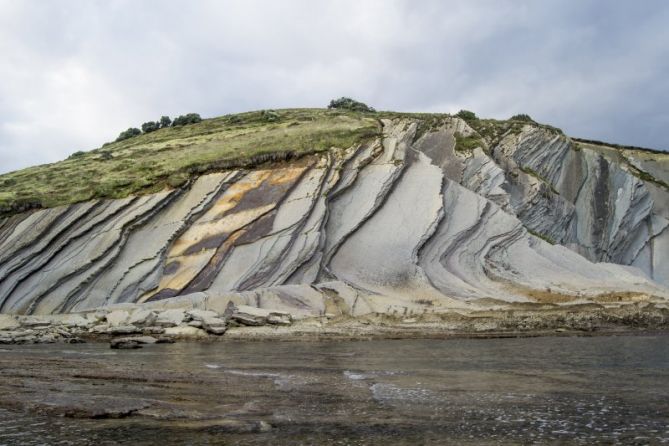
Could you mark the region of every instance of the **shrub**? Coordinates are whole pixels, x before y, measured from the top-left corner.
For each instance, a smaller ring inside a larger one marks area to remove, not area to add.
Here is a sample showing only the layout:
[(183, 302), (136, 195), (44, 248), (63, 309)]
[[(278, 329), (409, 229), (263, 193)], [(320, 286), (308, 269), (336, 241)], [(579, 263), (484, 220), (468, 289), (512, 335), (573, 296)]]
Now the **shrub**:
[(128, 128), (127, 130), (120, 133), (116, 140), (118, 143), (118, 141), (122, 141), (142, 134), (141, 130), (137, 128)]
[(460, 151), (467, 151), (472, 150), (479, 147), (483, 148), (484, 147), (482, 139), (477, 135), (473, 134), (468, 136), (465, 136), (458, 132), (453, 135), (456, 141), (455, 150)]
[(243, 119), (238, 115), (231, 115), (228, 119), (228, 123), (231, 124), (238, 124), (243, 122)]
[(474, 112), (466, 110), (461, 110), (455, 115), (458, 117), (466, 121), (477, 120), (478, 118), (475, 114)]
[(182, 173), (178, 173), (174, 175), (169, 176), (167, 180), (167, 184), (171, 187), (173, 188), (177, 188), (182, 186), (187, 183), (189, 177), (187, 173), (183, 172)]
[(510, 118), (510, 120), (515, 121), (521, 121), (534, 123), (535, 122), (529, 115), (525, 114), (516, 114)]
[(159, 124), (160, 124), (160, 128), (163, 128), (170, 127), (172, 123), (172, 121), (169, 116), (161, 116)]
[(157, 130), (160, 128), (160, 124), (157, 122), (153, 121), (149, 121), (142, 124), (141, 128), (144, 133), (149, 133)]
[(375, 112), (375, 109), (363, 103), (347, 97), (342, 97), (340, 98), (331, 100), (328, 106), (329, 109), (341, 109), (354, 111), (365, 112)]
[(267, 122), (275, 122), (279, 120), (279, 114), (276, 112), (272, 110), (262, 110), (260, 114), (261, 118), (262, 119)]
[(70, 159), (78, 158), (84, 155), (86, 153), (83, 151), (77, 151), (73, 153), (67, 158)]
[(189, 114), (178, 116), (180, 117), (175, 118), (173, 122), (172, 121), (172, 126), (180, 126), (198, 123), (202, 121), (200, 115), (196, 113), (189, 113)]

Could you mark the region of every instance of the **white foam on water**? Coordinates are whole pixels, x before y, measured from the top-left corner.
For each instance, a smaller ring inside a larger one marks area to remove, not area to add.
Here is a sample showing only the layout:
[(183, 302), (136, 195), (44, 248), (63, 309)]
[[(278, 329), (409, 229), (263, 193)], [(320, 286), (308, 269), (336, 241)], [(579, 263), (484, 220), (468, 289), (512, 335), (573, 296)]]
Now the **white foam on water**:
[(352, 372), (348, 370), (344, 370), (343, 375), (347, 378), (353, 380), (362, 380), (370, 378), (368, 377), (370, 376), (364, 374)]
[(243, 376), (258, 377), (265, 377), (269, 378), (276, 377), (281, 377), (282, 375), (277, 373), (263, 372), (256, 372), (240, 370), (233, 369), (229, 369), (224, 371), (230, 374)]
[(380, 383), (374, 383), (370, 388), (373, 398), (379, 402), (390, 401), (418, 402), (431, 400), (432, 394), (429, 390), (421, 388), (402, 388), (392, 384)]
[(68, 354), (85, 355), (96, 356), (100, 356), (115, 355), (118, 353), (113, 351), (103, 352), (92, 352), (73, 350), (61, 350), (61, 353)]

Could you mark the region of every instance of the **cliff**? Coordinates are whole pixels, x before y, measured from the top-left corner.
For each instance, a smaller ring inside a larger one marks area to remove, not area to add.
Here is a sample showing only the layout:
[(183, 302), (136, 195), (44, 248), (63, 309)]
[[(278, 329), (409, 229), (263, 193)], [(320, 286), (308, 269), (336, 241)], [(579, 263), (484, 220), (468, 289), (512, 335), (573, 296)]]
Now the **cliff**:
[[(297, 315), (386, 313), (394, 314), (504, 308), (506, 304), (568, 305), (647, 301), (665, 307), (669, 294), (669, 154), (573, 140), (555, 129), (533, 123), (468, 120), (447, 116), (376, 114), (378, 129), (370, 133), (369, 116), (363, 125), (346, 123), (348, 129), (365, 129), (364, 137), (338, 139), (340, 147), (321, 142), (317, 149), (301, 139), (299, 150), (292, 150), (279, 135), (261, 142), (291, 156), (257, 158), (252, 162), (234, 161), (195, 171), (179, 185), (161, 184), (161, 190), (114, 199), (99, 198), (12, 214), (0, 219), (0, 312), (26, 314), (75, 312), (122, 303), (166, 305), (170, 302), (226, 299), (243, 304), (287, 310)], [(217, 147), (212, 138), (193, 142), (196, 149)], [(125, 146), (110, 151), (112, 157), (128, 150)]]

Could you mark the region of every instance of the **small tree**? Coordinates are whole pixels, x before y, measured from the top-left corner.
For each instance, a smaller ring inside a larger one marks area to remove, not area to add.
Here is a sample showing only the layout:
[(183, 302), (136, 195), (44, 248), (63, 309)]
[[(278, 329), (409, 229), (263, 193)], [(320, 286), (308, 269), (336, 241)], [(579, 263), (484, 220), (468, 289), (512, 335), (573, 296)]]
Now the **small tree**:
[(173, 122), (172, 121), (172, 126), (180, 126), (198, 123), (202, 121), (200, 115), (196, 113), (189, 113), (189, 114), (178, 116), (180, 117), (175, 118)]
[(149, 133), (157, 130), (160, 128), (160, 124), (157, 122), (151, 121), (143, 123), (141, 127), (141, 128), (144, 133)]
[(261, 114), (261, 118), (267, 122), (275, 122), (279, 120), (279, 114), (273, 110), (262, 110), (260, 116)]
[(141, 130), (137, 128), (130, 128), (125, 131), (121, 132), (116, 140), (117, 142), (120, 141), (128, 139), (142, 134)]
[(474, 112), (466, 110), (461, 110), (455, 115), (458, 117), (466, 121), (475, 120), (479, 119), (478, 118), (475, 114)]
[(77, 151), (73, 153), (68, 157), (68, 159), (72, 159), (81, 157), (85, 155), (85, 152), (83, 151)]
[(347, 97), (342, 97), (340, 98), (331, 100), (328, 106), (329, 109), (342, 109), (354, 111), (365, 112), (375, 112), (375, 109), (363, 103)]
[(160, 121), (160, 128), (163, 128), (170, 127), (172, 123), (172, 121), (169, 116), (161, 116)]
[(535, 122), (529, 115), (525, 114), (517, 114), (513, 116), (509, 119), (512, 120), (519, 121), (530, 122), (534, 123)]

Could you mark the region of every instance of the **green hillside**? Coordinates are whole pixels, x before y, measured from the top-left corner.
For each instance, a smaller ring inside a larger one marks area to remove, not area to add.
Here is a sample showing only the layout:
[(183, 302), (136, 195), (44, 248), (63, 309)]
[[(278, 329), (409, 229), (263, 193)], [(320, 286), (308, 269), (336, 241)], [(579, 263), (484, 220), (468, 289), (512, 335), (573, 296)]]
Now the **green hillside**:
[[(0, 217), (35, 208), (46, 208), (98, 198), (121, 198), (129, 195), (155, 192), (168, 187), (177, 187), (204, 173), (233, 168), (247, 168), (271, 161), (279, 161), (327, 150), (333, 147), (347, 148), (380, 136), (382, 118), (411, 118), (417, 121), (417, 137), (442, 125), (449, 114), (381, 112), (346, 98), (342, 98), (366, 109), (292, 109), (248, 112), (207, 119), (194, 124), (168, 127), (105, 145), (99, 149), (76, 153), (63, 161), (28, 168), (0, 175)], [(456, 150), (466, 152), (477, 147), (492, 148), (506, 135), (518, 134), (525, 125), (537, 126), (561, 135), (561, 130), (533, 121), (528, 115), (517, 115), (507, 120), (481, 119), (468, 111), (461, 111), (457, 116), (465, 120), (476, 132), (469, 136), (456, 135)], [(598, 151), (609, 157), (616, 155), (617, 161), (626, 164), (633, 174), (667, 188), (667, 184), (631, 164), (628, 155), (634, 155), (640, 162), (651, 161), (666, 172), (669, 156), (645, 149), (610, 145), (598, 141), (576, 140), (573, 148), (586, 147)]]
[(0, 176), (0, 215), (6, 215), (37, 207), (50, 207), (97, 198), (119, 198), (135, 193), (147, 193), (183, 184), (190, 178), (206, 172), (235, 167), (244, 167), (272, 159), (281, 159), (326, 150), (332, 147), (346, 148), (379, 135), (380, 126), (376, 116), (370, 114), (319, 109), (289, 109), (273, 113), (251, 112), (208, 119), (196, 124), (165, 128), (118, 142), (107, 144), (98, 149), (74, 154), (64, 161), (27, 168)]

